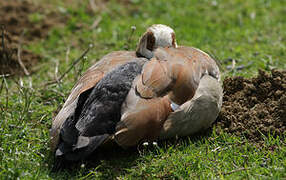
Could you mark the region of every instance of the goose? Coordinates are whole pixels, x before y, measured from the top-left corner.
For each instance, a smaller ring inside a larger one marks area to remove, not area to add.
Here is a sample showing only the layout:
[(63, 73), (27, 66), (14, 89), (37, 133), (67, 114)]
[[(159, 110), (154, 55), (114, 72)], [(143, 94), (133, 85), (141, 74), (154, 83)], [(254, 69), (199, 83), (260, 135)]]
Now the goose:
[[(151, 58), (153, 55), (152, 51), (158, 47), (177, 47), (174, 30), (166, 25), (159, 24), (155, 24), (148, 28), (142, 36), (139, 41), (136, 51), (118, 51), (112, 52), (106, 55), (93, 65), (85, 72), (72, 89), (70, 94), (67, 99), (62, 108), (53, 120), (52, 122), (52, 126), (50, 130), (50, 148), (53, 153), (58, 149), (60, 142), (64, 139), (61, 139), (60, 135), (64, 128), (63, 124), (64, 125), (67, 120), (73, 119), (76, 114), (76, 110), (78, 111), (82, 110), (78, 107), (82, 106), (91, 91), (100, 81), (107, 73), (120, 66), (129, 62), (133, 61), (137, 62), (145, 61)], [(64, 133), (68, 135), (68, 132)]]
[[(133, 146), (145, 140), (165, 139), (176, 136), (186, 136), (210, 126), (220, 110), (222, 91), (219, 81), (219, 70), (214, 60), (204, 52), (194, 48), (181, 46), (177, 47), (174, 31), (166, 30), (164, 24), (156, 27), (152, 26), (141, 38), (136, 52), (125, 52), (133, 55), (126, 57), (122, 56), (122, 63), (114, 63), (108, 58), (103, 58), (86, 72), (73, 89), (63, 108), (55, 118), (52, 128), (52, 147), (57, 157), (63, 157), (68, 160), (77, 160), (84, 159), (99, 146), (111, 140), (123, 147)], [(156, 29), (155, 33), (150, 33), (150, 29)], [(159, 33), (161, 28), (167, 33)], [(102, 66), (103, 70), (95, 69)], [(111, 57), (118, 58), (111, 53)], [(161, 44), (168, 44), (167, 47)]]

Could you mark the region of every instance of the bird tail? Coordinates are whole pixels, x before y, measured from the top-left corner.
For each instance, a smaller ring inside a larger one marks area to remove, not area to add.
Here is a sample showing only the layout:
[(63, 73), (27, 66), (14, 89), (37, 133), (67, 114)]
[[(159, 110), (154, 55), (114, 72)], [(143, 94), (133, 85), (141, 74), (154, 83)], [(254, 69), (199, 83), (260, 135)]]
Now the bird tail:
[(66, 162), (73, 162), (86, 159), (89, 155), (93, 153), (99, 146), (103, 144), (110, 139), (110, 135), (108, 134), (103, 134), (105, 135), (101, 135), (89, 137), (83, 136), (79, 136), (76, 144), (75, 145), (71, 145), (64, 142), (61, 142), (58, 147), (55, 153), (55, 156), (54, 169), (59, 169), (65, 166)]

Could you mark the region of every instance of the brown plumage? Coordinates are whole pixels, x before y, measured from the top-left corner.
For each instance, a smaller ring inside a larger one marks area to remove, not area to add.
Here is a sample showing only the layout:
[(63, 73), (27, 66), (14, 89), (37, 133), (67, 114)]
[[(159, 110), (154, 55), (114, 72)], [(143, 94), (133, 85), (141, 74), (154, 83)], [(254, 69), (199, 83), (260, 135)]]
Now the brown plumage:
[(194, 48), (181, 46), (177, 48), (158, 48), (155, 52), (155, 57), (151, 59), (151, 61), (145, 65), (143, 71), (141, 75), (141, 81), (138, 81), (136, 86), (137, 90), (141, 97), (146, 98), (151, 98), (156, 96), (160, 96), (168, 94), (170, 100), (175, 103), (180, 105), (193, 97), (198, 86), (202, 76), (207, 74), (219, 79), (219, 70), (214, 60), (209, 56)]
[(188, 136), (196, 133), (201, 132), (206, 129), (209, 128), (216, 119), (220, 111), (222, 103), (223, 91), (221, 86), (217, 79), (212, 76), (208, 75), (204, 75), (201, 79), (198, 87), (192, 99), (186, 102), (180, 106), (173, 112), (171, 112), (167, 119), (164, 123), (162, 128), (160, 132), (160, 135), (158, 139), (166, 139), (175, 137), (179, 137)]
[[(194, 96), (202, 78), (206, 76), (211, 78), (204, 78), (203, 82), (211, 82), (211, 87), (207, 87), (206, 83), (202, 83), (200, 90), (197, 94), (203, 94), (201, 88), (204, 92), (215, 89), (221, 90), (220, 86), (218, 82), (219, 76), (219, 71), (215, 61), (206, 54), (201, 51), (194, 48), (186, 47), (179, 47), (177, 48), (159, 48), (154, 51), (154, 57), (144, 65), (142, 73), (133, 81), (133, 87), (130, 91), (122, 108), (122, 115), (121, 120), (118, 124), (114, 138), (119, 145), (124, 147), (129, 146), (133, 146), (142, 141), (151, 141), (159, 138), (164, 139), (164, 137), (174, 137), (177, 135), (187, 135), (201, 129), (200, 124), (203, 128), (209, 126), (207, 119), (198, 123), (195, 130), (189, 131), (182, 126), (189, 126), (192, 122), (187, 119), (189, 111), (172, 112), (171, 103), (180, 105), (191, 100)], [(209, 101), (216, 103), (222, 95), (219, 91), (213, 93), (219, 97), (214, 101), (209, 99)], [(211, 108), (207, 114), (212, 115), (213, 108), (217, 107), (206, 106)], [(213, 98), (208, 96), (204, 105), (208, 104), (208, 98)], [(171, 113), (172, 118), (165, 122)], [(188, 108), (190, 104), (186, 104), (183, 108)], [(177, 123), (181, 120), (177, 117), (182, 117), (182, 123)], [(197, 103), (199, 101), (191, 101), (191, 104)], [(195, 115), (203, 115), (192, 112)], [(176, 123), (176, 127), (172, 126)], [(181, 114), (185, 115), (183, 118)], [(184, 132), (179, 129), (182, 128)]]

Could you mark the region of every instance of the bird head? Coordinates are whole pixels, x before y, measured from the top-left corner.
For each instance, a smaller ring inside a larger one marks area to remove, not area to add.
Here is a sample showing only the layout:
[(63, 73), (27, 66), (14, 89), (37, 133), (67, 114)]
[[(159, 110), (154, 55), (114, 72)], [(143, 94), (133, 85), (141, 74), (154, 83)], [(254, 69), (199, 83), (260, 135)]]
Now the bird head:
[(161, 47), (172, 47), (176, 48), (177, 46), (174, 30), (168, 26), (161, 24), (155, 24), (150, 27), (147, 30), (140, 39), (136, 51), (136, 55), (140, 57), (144, 57), (150, 59), (153, 57), (153, 52), (156, 48)]

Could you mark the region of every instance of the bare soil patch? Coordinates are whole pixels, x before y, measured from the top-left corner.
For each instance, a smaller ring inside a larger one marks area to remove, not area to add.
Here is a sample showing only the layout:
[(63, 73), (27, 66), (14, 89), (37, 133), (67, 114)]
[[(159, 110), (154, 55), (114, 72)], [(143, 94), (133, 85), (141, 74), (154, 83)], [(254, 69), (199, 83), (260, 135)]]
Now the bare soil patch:
[[(66, 17), (59, 15), (52, 11), (48, 12), (43, 8), (35, 5), (27, 1), (23, 0), (16, 0), (12, 1), (0, 1), (0, 22), (5, 32), (0, 31), (0, 74), (4, 74), (19, 75), (23, 74), (23, 70), (20, 67), (17, 55), (19, 42), (21, 45), (22, 46), (29, 43), (29, 42), (41, 39), (46, 38), (51, 27), (56, 25), (63, 24)], [(21, 49), (21, 59), (25, 66), (29, 69), (35, 65), (40, 58), (40, 56), (36, 55), (31, 52), (27, 50)]]
[(258, 142), (263, 140), (263, 135), (268, 135), (269, 134), (276, 136), (285, 134), (286, 126), (286, 70), (272, 70), (270, 73), (260, 70), (258, 76), (250, 79), (239, 77), (226, 78), (223, 83), (224, 93), (222, 109), (217, 121), (218, 131), (222, 130), (232, 134), (245, 137), (254, 142)]

